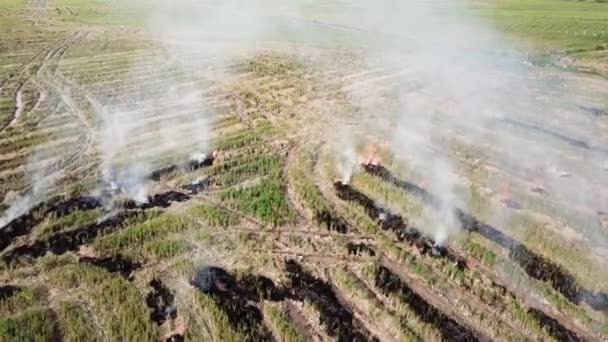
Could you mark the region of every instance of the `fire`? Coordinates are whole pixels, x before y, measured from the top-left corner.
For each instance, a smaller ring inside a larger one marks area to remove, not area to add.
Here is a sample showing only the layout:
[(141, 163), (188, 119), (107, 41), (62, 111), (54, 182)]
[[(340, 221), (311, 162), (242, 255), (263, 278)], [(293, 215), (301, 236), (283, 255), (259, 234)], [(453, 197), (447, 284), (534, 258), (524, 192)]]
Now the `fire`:
[(363, 151), (363, 156), (364, 154), (363, 162), (360, 164), (367, 165), (372, 165), (374, 166), (379, 165), (382, 161), (378, 155), (378, 147), (376, 144), (370, 143), (371, 144), (367, 144), (367, 145)]

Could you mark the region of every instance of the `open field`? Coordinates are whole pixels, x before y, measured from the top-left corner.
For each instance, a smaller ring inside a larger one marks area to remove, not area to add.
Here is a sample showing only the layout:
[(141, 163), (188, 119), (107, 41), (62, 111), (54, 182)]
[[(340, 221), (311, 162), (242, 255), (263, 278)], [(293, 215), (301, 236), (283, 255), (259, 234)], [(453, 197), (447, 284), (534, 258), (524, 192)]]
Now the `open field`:
[(600, 1), (532, 0), (513, 1), (475, 0), (456, 6), (443, 1), (423, 1), (408, 14), (391, 1), (372, 9), (363, 1), (301, 1), (297, 6), (269, 0), (252, 1), (179, 1), (183, 9), (158, 1), (81, 0), (3, 0), (0, 9), (0, 341), (310, 341), (524, 341), (604, 341), (608, 339), (608, 5)]

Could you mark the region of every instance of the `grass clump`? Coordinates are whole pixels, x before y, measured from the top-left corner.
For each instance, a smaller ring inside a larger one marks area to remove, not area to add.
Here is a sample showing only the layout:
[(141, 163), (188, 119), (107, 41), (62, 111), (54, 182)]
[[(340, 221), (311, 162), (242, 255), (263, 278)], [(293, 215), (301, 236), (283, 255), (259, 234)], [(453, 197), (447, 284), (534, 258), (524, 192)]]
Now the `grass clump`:
[(174, 257), (188, 251), (190, 245), (186, 242), (181, 240), (164, 240), (158, 240), (147, 242), (143, 245), (143, 249), (149, 254), (150, 254), (158, 260), (160, 260)]
[(189, 212), (195, 216), (201, 218), (210, 225), (217, 227), (227, 227), (236, 224), (240, 221), (236, 215), (231, 212), (227, 210), (214, 205), (202, 204), (195, 204), (189, 208)]
[(271, 324), (273, 325), (276, 336), (275, 336), (279, 342), (297, 342), (304, 341), (304, 338), (296, 327), (292, 323), (284, 312), (275, 306), (267, 302), (264, 305), (263, 310), (264, 316), (268, 318)]
[(56, 315), (51, 309), (31, 309), (13, 317), (8, 317), (0, 319), (0, 340), (5, 341), (50, 341), (59, 340), (59, 333), (57, 324)]
[(41, 226), (38, 232), (39, 237), (42, 238), (47, 237), (54, 233), (61, 231), (65, 231), (95, 222), (98, 220), (101, 215), (101, 210), (84, 211), (74, 211), (65, 216), (58, 218), (53, 212), (43, 226)]
[(149, 311), (141, 294), (133, 285), (123, 278), (117, 277), (113, 278), (107, 278), (98, 285), (91, 284), (87, 289), (90, 297), (93, 301), (97, 312), (103, 315), (101, 321), (104, 327), (103, 331), (106, 335), (107, 340), (114, 341), (149, 341), (156, 340), (158, 333), (157, 328), (149, 318)]
[(141, 222), (116, 233), (104, 237), (96, 241), (95, 246), (102, 250), (109, 250), (118, 252), (126, 248), (140, 247), (146, 242), (154, 240), (165, 236), (171, 233), (176, 233), (186, 230), (189, 226), (187, 219), (183, 217), (168, 213), (165, 213)]
[(192, 299), (193, 303), (187, 307), (191, 311), (186, 314), (188, 317), (188, 326), (185, 335), (185, 339), (191, 341), (215, 341), (238, 342), (246, 340), (244, 335), (240, 332), (232, 328), (229, 320), (225, 312), (220, 309), (211, 297), (198, 291), (193, 293)]
[(59, 321), (60, 329), (63, 339), (67, 341), (101, 341), (92, 322), (92, 319), (88, 315), (84, 308), (76, 303), (70, 302), (61, 302), (57, 310), (57, 314)]
[(217, 184), (224, 186), (234, 184), (245, 179), (246, 177), (251, 176), (278, 175), (281, 170), (282, 160), (277, 154), (258, 154), (244, 161), (238, 160), (221, 165), (215, 170), (218, 174), (214, 177)]
[(6, 316), (17, 313), (30, 307), (37, 304), (44, 302), (46, 297), (46, 293), (43, 288), (35, 288), (25, 287), (19, 289), (13, 295), (0, 300), (0, 316)]
[(286, 199), (283, 187), (279, 179), (273, 177), (261, 181), (258, 185), (248, 188), (231, 189), (223, 193), (221, 196), (223, 200), (233, 203), (237, 209), (253, 215), (260, 219), (262, 222), (276, 226), (294, 220), (294, 214), (290, 208)]

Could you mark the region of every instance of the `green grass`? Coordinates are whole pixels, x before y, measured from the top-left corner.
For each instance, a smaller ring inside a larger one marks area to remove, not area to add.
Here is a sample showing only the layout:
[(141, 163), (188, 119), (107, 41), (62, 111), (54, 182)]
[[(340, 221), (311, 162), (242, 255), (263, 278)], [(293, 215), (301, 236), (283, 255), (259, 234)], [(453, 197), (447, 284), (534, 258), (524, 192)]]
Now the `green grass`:
[(263, 311), (265, 318), (266, 316), (274, 328), (274, 330), (278, 336), (277, 337), (278, 342), (303, 342), (304, 338), (299, 331), (289, 319), (287, 315), (281, 310), (274, 305), (266, 302), (263, 307)]
[(96, 307), (96, 312), (103, 317), (102, 321), (104, 326), (104, 331), (106, 338), (112, 341), (152, 341), (157, 339), (158, 329), (149, 318), (149, 311), (145, 304), (144, 298), (134, 285), (122, 278), (117, 277), (115, 278), (105, 279), (99, 284), (90, 284), (87, 292), (94, 303)]
[(29, 309), (16, 316), (0, 318), (0, 341), (7, 341), (23, 342), (30, 341), (40, 342), (57, 340), (59, 337), (58, 328), (56, 320), (56, 315), (52, 310), (46, 309)]
[(188, 210), (191, 214), (198, 218), (200, 218), (209, 224), (216, 227), (228, 227), (236, 224), (240, 221), (238, 217), (231, 212), (227, 210), (214, 205), (206, 204), (193, 204)]
[(517, 36), (521, 38), (530, 39), (548, 47), (555, 47), (574, 51), (578, 49), (593, 50), (596, 46), (608, 43), (608, 3), (575, 1), (567, 0), (529, 0), (507, 1), (489, 0), (482, 2), (491, 6), (481, 6), (477, 11), (500, 30)]
[(165, 213), (128, 227), (120, 231), (97, 240), (94, 245), (101, 250), (119, 252), (125, 249), (133, 254), (135, 248), (140, 247), (145, 243), (151, 241), (164, 237), (171, 233), (175, 233), (183, 231), (190, 227), (189, 223), (186, 218), (175, 214)]
[(230, 203), (239, 210), (241, 210), (258, 218), (264, 223), (276, 226), (294, 220), (294, 214), (288, 204), (284, 188), (280, 179), (275, 177), (263, 179), (259, 184), (252, 187), (245, 188), (231, 189), (221, 194), (222, 199)]
[(77, 303), (71, 302), (60, 302), (57, 310), (57, 314), (61, 333), (65, 341), (101, 341), (92, 320), (90, 316), (82, 306)]
[(11, 296), (0, 300), (0, 316), (6, 316), (17, 313), (35, 305), (39, 305), (44, 303), (46, 299), (46, 294), (43, 288), (36, 288), (24, 287), (26, 288), (21, 288), (18, 292)]
[(37, 231), (38, 237), (43, 238), (60, 231), (66, 231), (91, 223), (96, 222), (102, 215), (102, 210), (91, 210), (89, 211), (74, 211), (65, 216), (58, 218), (53, 214), (41, 225)]
[(265, 176), (267, 175), (276, 176), (281, 172), (282, 160), (277, 154), (269, 153), (271, 154), (258, 154), (251, 156), (247, 156), (241, 159), (230, 160), (226, 163), (215, 166), (211, 172), (215, 173), (214, 180), (219, 186), (227, 186), (232, 185), (244, 180), (248, 177), (257, 176)]
[(187, 312), (188, 324), (185, 336), (186, 340), (193, 341), (215, 341), (238, 342), (245, 340), (242, 333), (232, 328), (226, 313), (217, 306), (211, 297), (197, 291), (191, 295), (192, 304), (188, 306)]
[(147, 253), (148, 255), (152, 255), (156, 260), (160, 260), (172, 258), (182, 254), (186, 252), (190, 249), (190, 245), (186, 241), (178, 240), (170, 240), (166, 238), (164, 239), (151, 241), (144, 243), (143, 248)]

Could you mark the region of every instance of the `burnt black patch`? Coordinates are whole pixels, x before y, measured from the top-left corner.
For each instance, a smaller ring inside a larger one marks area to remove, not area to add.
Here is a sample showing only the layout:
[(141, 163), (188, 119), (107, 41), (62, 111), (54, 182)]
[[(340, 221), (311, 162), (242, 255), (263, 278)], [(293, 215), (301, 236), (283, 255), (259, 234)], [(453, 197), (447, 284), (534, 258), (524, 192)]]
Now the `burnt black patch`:
[(186, 191), (191, 195), (195, 195), (205, 191), (206, 190), (211, 186), (211, 182), (209, 178), (204, 178), (206, 179), (201, 179), (197, 180), (185, 185), (183, 185), (179, 188)]
[(186, 163), (185, 168), (186, 170), (191, 172), (204, 167), (208, 167), (213, 165), (215, 160), (215, 157), (213, 153), (209, 153), (211, 154), (207, 154), (204, 158), (200, 159), (194, 159), (190, 160)]
[(503, 119), (500, 121), (508, 125), (525, 129), (534, 132), (553, 137), (558, 140), (562, 141), (572, 146), (588, 150), (595, 150), (595, 148), (591, 147), (587, 142), (569, 137), (563, 134), (547, 128), (536, 125), (518, 121), (511, 119)]
[(478, 341), (476, 334), (469, 328), (457, 322), (426, 301), (415, 292), (395, 274), (385, 267), (380, 266), (377, 271), (375, 278), (375, 284), (384, 294), (395, 294), (401, 297), (421, 319), (437, 328), (441, 334), (444, 340), (455, 341)]
[(132, 261), (129, 259), (125, 258), (120, 254), (119, 254), (108, 257), (97, 258), (91, 257), (80, 257), (79, 262), (93, 265), (102, 268), (111, 273), (119, 273), (123, 277), (130, 280), (132, 279), (132, 272), (140, 268), (141, 264), (137, 262)]
[[(560, 293), (567, 299), (577, 305), (583, 300), (595, 310), (604, 311), (608, 310), (608, 294), (602, 293), (595, 293), (579, 287), (576, 283), (574, 276), (560, 266), (553, 263), (547, 259), (537, 255), (531, 251), (524, 245), (492, 226), (484, 223), (459, 208), (455, 208), (453, 212), (465, 230), (476, 233), (508, 250), (511, 259), (515, 262), (525, 271), (527, 275), (535, 279), (548, 282), (554, 290)], [(441, 208), (443, 204), (441, 199), (416, 185), (396, 178), (385, 167), (378, 165), (365, 165), (364, 169), (368, 172), (411, 193), (433, 208)]]
[(581, 110), (589, 114), (591, 114), (598, 117), (603, 116), (608, 116), (608, 110), (600, 108), (588, 106), (580, 105), (576, 106)]
[(178, 170), (178, 166), (174, 164), (169, 164), (171, 165), (164, 166), (151, 172), (148, 176), (147, 178), (154, 181), (160, 181), (160, 179), (164, 176), (174, 172)]
[(346, 201), (352, 201), (362, 206), (370, 218), (375, 221), (385, 230), (392, 231), (400, 241), (404, 241), (417, 250), (420, 254), (436, 258), (445, 258), (461, 269), (466, 268), (466, 262), (454, 252), (450, 248), (436, 244), (434, 240), (426, 236), (422, 235), (418, 229), (410, 225), (402, 216), (393, 214), (386, 209), (376, 206), (375, 202), (369, 197), (348, 185), (338, 181), (334, 183), (334, 188), (339, 198)]
[(564, 295), (568, 300), (577, 303), (579, 302), (579, 290), (574, 277), (559, 266), (550, 262), (546, 259), (532, 253), (524, 245), (517, 245), (510, 249), (510, 257), (518, 263), (526, 272), (531, 277), (539, 280), (548, 282), (553, 288)]
[(338, 341), (372, 341), (377, 340), (361, 327), (361, 323), (356, 320), (350, 311), (343, 307), (333, 290), (331, 285), (305, 271), (297, 262), (290, 260), (286, 262), (286, 269), (292, 286), (290, 290), (292, 297), (300, 301), (309, 300), (320, 311), (320, 322), (322, 326), (326, 327), (327, 332), (330, 336), (338, 338)]
[(349, 255), (367, 255), (372, 256), (372, 257), (376, 255), (374, 249), (363, 243), (357, 243), (349, 242), (346, 247)]
[(53, 214), (59, 217), (65, 216), (77, 210), (91, 210), (102, 206), (101, 202), (97, 198), (88, 196), (82, 197), (76, 197), (64, 200), (57, 196), (37, 205), (26, 213), (14, 219), (0, 229), (0, 251), (6, 249), (12, 242), (15, 238), (29, 234), (35, 226), (42, 222), (47, 215)]
[(5, 286), (0, 286), (0, 300), (3, 300), (7, 298), (12, 296), (21, 291), (21, 288), (11, 285), (3, 285)]
[(255, 277), (247, 279), (240, 284), (235, 277), (226, 271), (218, 267), (204, 267), (197, 271), (191, 280), (191, 284), (199, 289), (213, 298), (215, 302), (227, 316), (230, 323), (234, 328), (245, 331), (248, 341), (264, 341), (271, 340), (271, 333), (263, 326), (263, 316), (261, 310), (257, 307), (256, 303), (266, 296), (272, 297), (276, 289), (273, 282), (266, 278), (262, 281), (253, 281)]
[(517, 210), (521, 210), (522, 208), (521, 204), (518, 202), (510, 198), (508, 198), (501, 200), (501, 202), (510, 209)]
[(168, 320), (173, 320), (177, 318), (177, 308), (175, 304), (175, 299), (173, 293), (165, 286), (161, 280), (155, 278), (150, 281), (149, 285), (152, 289), (146, 297), (146, 304), (151, 310), (151, 320), (155, 322), (157, 325), (161, 325)]
[(129, 200), (123, 203), (122, 207), (125, 209), (134, 210), (138, 209), (142, 210), (146, 210), (154, 208), (168, 208), (171, 204), (175, 202), (180, 203), (188, 201), (191, 197), (181, 192), (175, 191), (168, 191), (168, 192), (152, 195), (154, 196), (149, 196), (147, 202), (139, 204), (132, 200)]
[(46, 240), (39, 240), (31, 244), (18, 247), (3, 256), (3, 260), (10, 263), (20, 257), (28, 256), (34, 258), (40, 257), (49, 252), (59, 255), (67, 252), (76, 250), (82, 245), (90, 242), (100, 235), (109, 233), (116, 230), (128, 219), (136, 216), (138, 212), (123, 212), (116, 215), (104, 219), (96, 223), (88, 224), (71, 231), (58, 233), (51, 236)]
[(543, 312), (537, 309), (532, 308), (528, 310), (528, 314), (535, 318), (546, 331), (554, 338), (559, 341), (575, 342), (576, 341), (583, 341), (583, 338), (577, 334), (569, 330), (563, 326), (556, 320), (548, 316)]
[(346, 221), (340, 217), (336, 216), (335, 214), (328, 210), (323, 210), (315, 214), (315, 221), (319, 224), (324, 225), (328, 231), (334, 231), (342, 234), (346, 234), (349, 230), (348, 225)]
[(184, 336), (180, 334), (175, 334), (166, 339), (166, 342), (184, 342), (185, 340)]

